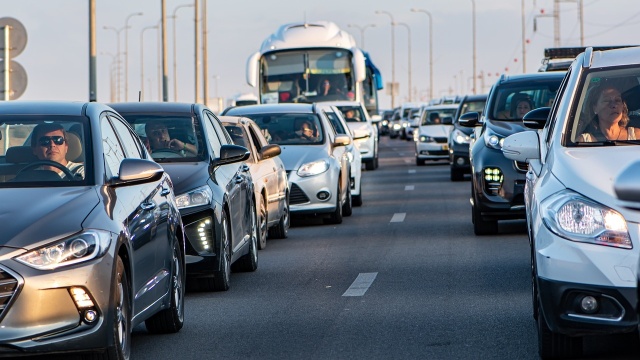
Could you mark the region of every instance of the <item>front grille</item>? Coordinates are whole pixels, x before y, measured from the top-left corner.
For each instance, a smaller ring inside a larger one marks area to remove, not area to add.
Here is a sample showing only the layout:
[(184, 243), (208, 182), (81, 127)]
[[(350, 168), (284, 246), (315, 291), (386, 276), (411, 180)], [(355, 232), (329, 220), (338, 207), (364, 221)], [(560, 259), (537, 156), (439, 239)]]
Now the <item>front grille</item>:
[(18, 280), (11, 275), (7, 272), (0, 268), (0, 319), (2, 319), (6, 310), (17, 290), (19, 285)]
[(525, 162), (514, 161), (515, 168), (519, 171), (524, 172), (528, 171), (528, 164), (529, 163)]
[(432, 139), (434, 139), (436, 143), (446, 143), (448, 142), (448, 138), (446, 137), (435, 137)]
[(290, 197), (289, 201), (291, 205), (306, 203), (310, 201), (308, 197), (300, 187), (294, 183), (292, 183), (291, 186), (290, 193)]

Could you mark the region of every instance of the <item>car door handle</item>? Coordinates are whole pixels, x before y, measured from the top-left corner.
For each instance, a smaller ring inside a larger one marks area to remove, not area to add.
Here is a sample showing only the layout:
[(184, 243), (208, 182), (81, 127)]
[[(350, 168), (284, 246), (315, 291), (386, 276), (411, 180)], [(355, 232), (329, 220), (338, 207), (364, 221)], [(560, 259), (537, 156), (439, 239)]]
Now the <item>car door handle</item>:
[(162, 196), (166, 196), (170, 194), (171, 190), (167, 188), (163, 188), (160, 193)]
[(238, 184), (244, 182), (244, 179), (246, 179), (242, 176), (239, 175), (235, 177), (235, 183)]
[(246, 172), (250, 170), (250, 169), (249, 165), (245, 164), (243, 164), (242, 169), (243, 172)]
[(152, 202), (144, 202), (146, 203), (142, 203), (140, 206), (142, 209), (147, 211), (150, 210), (154, 209), (156, 206), (156, 204)]

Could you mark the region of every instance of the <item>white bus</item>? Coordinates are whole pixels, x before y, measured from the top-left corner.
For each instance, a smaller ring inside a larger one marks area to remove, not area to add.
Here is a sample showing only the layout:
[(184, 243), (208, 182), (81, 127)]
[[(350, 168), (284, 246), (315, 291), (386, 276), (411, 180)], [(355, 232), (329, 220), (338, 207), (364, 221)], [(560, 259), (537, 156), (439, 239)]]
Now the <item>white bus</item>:
[(371, 115), (378, 115), (378, 102), (377, 91), (382, 89), (383, 83), (380, 73), (367, 54), (357, 47), (354, 37), (349, 33), (339, 28), (335, 23), (326, 21), (291, 23), (281, 26), (263, 42), (260, 50), (249, 57), (247, 64), (247, 83), (251, 86), (259, 88), (259, 103), (312, 102), (342, 100), (355, 100), (363, 103)]

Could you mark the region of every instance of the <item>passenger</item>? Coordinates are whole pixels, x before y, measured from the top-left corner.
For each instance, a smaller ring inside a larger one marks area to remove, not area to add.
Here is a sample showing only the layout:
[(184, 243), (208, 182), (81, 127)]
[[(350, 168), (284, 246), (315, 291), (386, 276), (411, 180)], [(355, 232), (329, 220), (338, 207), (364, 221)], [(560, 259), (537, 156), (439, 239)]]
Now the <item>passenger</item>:
[(159, 122), (147, 122), (145, 126), (145, 131), (149, 140), (150, 148), (154, 151), (158, 151), (163, 149), (167, 149), (175, 151), (185, 151), (194, 155), (197, 153), (197, 149), (195, 145), (176, 139), (170, 139), (167, 126), (163, 123)]
[(342, 91), (336, 87), (332, 85), (329, 79), (323, 79), (320, 84), (320, 88), (318, 94), (321, 96), (339, 95), (343, 95)]
[(317, 132), (315, 128), (315, 126), (309, 121), (302, 121), (299, 126), (299, 130), (295, 132), (299, 135), (301, 139), (308, 141), (316, 141), (317, 139)]
[(345, 109), (344, 116), (346, 121), (351, 122), (359, 121), (361, 120), (357, 117), (355, 109), (347, 109), (346, 111)]
[[(32, 132), (31, 141), (31, 146), (33, 153), (38, 159), (56, 162), (65, 167), (77, 178), (84, 179), (85, 173), (84, 164), (72, 162), (66, 158), (69, 148), (67, 141), (67, 134), (62, 125), (53, 123), (44, 123), (36, 126)], [(43, 166), (43, 169), (53, 171), (59, 174), (63, 179), (65, 176), (64, 172), (54, 166)]]
[(438, 112), (432, 112), (434, 113), (430, 113), (429, 118), (430, 119), (429, 122), (431, 124), (439, 124), (441, 123), (441, 119)]
[(519, 119), (523, 119), (524, 115), (533, 109), (534, 107), (532, 100), (527, 97), (520, 98), (514, 99), (511, 103), (511, 112), (512, 118)]
[(628, 110), (626, 103), (622, 98), (621, 93), (617, 88), (611, 85), (601, 85), (591, 91), (586, 106), (586, 110), (589, 121), (585, 131), (577, 137), (579, 142), (590, 142), (624, 140), (633, 140), (640, 139), (640, 129), (636, 129), (632, 127), (627, 127), (629, 121)]

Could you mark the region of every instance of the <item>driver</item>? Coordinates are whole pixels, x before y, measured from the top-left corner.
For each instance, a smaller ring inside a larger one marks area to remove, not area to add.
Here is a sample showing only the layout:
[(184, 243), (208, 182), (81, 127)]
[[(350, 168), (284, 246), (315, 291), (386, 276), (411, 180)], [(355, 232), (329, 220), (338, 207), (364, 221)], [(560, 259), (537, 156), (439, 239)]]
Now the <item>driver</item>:
[(176, 139), (170, 139), (168, 129), (165, 124), (156, 122), (146, 122), (145, 129), (151, 150), (151, 152), (163, 149), (168, 149), (176, 151), (185, 151), (194, 154), (198, 153), (195, 145)]
[[(36, 126), (32, 132), (31, 141), (31, 147), (34, 155), (40, 160), (47, 160), (56, 162), (70, 170), (75, 176), (83, 179), (85, 174), (84, 164), (68, 161), (66, 158), (68, 150), (67, 138), (67, 134), (62, 125), (53, 123), (44, 123)], [(59, 174), (62, 178), (66, 176), (63, 171), (53, 166), (43, 166), (43, 169), (53, 171)]]

